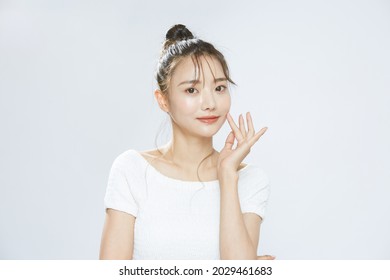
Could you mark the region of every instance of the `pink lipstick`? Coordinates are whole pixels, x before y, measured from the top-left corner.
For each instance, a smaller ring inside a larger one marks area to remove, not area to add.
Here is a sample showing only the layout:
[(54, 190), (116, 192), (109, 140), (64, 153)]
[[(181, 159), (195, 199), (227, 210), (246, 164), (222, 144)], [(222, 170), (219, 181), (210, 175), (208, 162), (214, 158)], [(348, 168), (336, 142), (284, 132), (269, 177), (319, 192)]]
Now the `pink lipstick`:
[(204, 123), (211, 124), (216, 122), (219, 118), (218, 116), (208, 116), (206, 117), (196, 118), (200, 121)]

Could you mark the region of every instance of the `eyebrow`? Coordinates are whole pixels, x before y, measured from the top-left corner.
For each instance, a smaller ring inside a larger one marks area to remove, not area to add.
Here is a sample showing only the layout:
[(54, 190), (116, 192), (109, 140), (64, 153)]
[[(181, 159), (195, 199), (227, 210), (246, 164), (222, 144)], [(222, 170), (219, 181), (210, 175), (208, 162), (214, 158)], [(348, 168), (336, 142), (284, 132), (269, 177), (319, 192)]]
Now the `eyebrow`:
[[(182, 85), (183, 84), (197, 84), (201, 82), (198, 80), (190, 80), (188, 81), (184, 81), (177, 85), (178, 86)], [(214, 79), (215, 84), (216, 82), (225, 81), (228, 79), (226, 78), (218, 78)]]

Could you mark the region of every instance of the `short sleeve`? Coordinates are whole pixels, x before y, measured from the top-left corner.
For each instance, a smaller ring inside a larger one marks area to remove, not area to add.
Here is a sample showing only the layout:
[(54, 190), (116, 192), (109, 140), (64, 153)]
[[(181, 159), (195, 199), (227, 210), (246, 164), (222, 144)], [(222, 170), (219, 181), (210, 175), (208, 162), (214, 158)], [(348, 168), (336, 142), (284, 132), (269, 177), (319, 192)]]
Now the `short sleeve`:
[(124, 172), (125, 164), (122, 156), (117, 157), (112, 165), (109, 175), (107, 187), (105, 196), (104, 200), (105, 208), (109, 208), (120, 211), (125, 212), (132, 215), (136, 217), (138, 212), (138, 207), (136, 202), (131, 192), (131, 188)]
[(265, 172), (260, 168), (256, 166), (250, 166), (250, 170), (246, 173), (239, 185), (239, 192), (240, 204), (242, 213), (254, 213), (260, 216), (264, 221), (267, 204), (270, 192), (270, 188), (269, 179)]

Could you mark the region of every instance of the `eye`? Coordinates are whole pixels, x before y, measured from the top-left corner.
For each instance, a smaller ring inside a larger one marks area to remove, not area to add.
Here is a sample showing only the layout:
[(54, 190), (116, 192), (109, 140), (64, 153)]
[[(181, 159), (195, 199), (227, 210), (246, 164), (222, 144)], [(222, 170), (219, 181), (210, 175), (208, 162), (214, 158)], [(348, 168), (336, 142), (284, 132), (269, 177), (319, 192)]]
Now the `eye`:
[(223, 85), (219, 85), (221, 86), (216, 87), (216, 91), (223, 92), (226, 88), (227, 87)]
[(186, 91), (187, 93), (194, 94), (197, 90), (194, 88), (188, 88)]

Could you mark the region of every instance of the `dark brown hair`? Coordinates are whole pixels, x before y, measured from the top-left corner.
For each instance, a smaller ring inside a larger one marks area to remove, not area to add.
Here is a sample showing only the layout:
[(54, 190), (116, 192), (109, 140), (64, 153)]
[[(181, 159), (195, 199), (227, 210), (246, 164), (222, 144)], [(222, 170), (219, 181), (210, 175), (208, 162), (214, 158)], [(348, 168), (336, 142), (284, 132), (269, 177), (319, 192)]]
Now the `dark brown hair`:
[(156, 79), (160, 89), (166, 95), (168, 92), (170, 81), (176, 67), (184, 57), (191, 57), (196, 67), (198, 73), (200, 68), (199, 59), (202, 56), (210, 56), (216, 58), (221, 63), (225, 77), (230, 83), (235, 84), (231, 79), (229, 73), (229, 69), (223, 54), (216, 49), (213, 45), (209, 43), (194, 37), (192, 33), (182, 24), (177, 24), (169, 29), (166, 35), (166, 39), (164, 42), (156, 72)]

